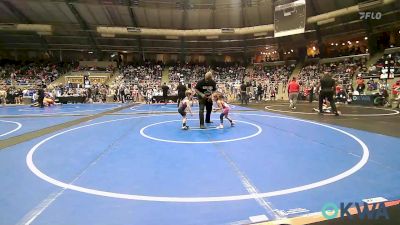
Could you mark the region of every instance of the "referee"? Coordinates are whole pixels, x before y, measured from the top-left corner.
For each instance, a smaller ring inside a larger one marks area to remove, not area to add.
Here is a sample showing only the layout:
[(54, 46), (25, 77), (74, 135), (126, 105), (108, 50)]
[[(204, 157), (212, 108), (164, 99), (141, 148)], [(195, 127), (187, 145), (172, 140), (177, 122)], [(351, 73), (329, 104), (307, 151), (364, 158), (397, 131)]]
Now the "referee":
[(324, 99), (327, 98), (330, 103), (332, 110), (333, 113), (337, 116), (339, 116), (336, 107), (333, 97), (335, 90), (336, 84), (335, 86), (335, 81), (331, 76), (330, 74), (326, 72), (320, 80), (320, 84), (321, 88), (319, 98), (319, 114), (322, 114), (323, 112), (322, 108)]
[(38, 96), (38, 101), (40, 108), (44, 108), (44, 102), (45, 92), (43, 88), (43, 86), (39, 86), (37, 91), (39, 92), (37, 92)]
[(199, 99), (199, 111), (200, 129), (204, 129), (206, 128), (204, 124), (204, 108), (206, 108), (206, 116), (205, 123), (212, 123), (212, 121), (210, 120), (213, 102), (212, 99), (212, 95), (216, 90), (216, 83), (213, 79), (212, 73), (208, 71), (205, 75), (205, 78), (197, 82), (195, 89)]

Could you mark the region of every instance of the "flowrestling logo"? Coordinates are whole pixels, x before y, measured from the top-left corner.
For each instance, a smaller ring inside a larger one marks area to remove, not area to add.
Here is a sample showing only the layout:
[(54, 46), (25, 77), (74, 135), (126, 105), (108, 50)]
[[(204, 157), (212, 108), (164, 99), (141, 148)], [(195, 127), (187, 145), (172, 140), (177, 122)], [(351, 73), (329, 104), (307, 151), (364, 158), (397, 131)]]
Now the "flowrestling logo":
[(342, 202), (339, 207), (334, 203), (325, 203), (321, 211), (324, 218), (328, 219), (333, 219), (338, 217), (342, 219), (346, 218), (352, 221), (353, 217), (350, 215), (355, 214), (361, 220), (367, 219), (368, 220), (373, 220), (384, 219), (389, 220), (389, 216), (387, 208), (383, 202), (370, 204), (365, 203), (352, 202), (346, 203)]
[(360, 18), (362, 20), (374, 19), (375, 20), (380, 20), (382, 16), (382, 13), (380, 12), (359, 12)]

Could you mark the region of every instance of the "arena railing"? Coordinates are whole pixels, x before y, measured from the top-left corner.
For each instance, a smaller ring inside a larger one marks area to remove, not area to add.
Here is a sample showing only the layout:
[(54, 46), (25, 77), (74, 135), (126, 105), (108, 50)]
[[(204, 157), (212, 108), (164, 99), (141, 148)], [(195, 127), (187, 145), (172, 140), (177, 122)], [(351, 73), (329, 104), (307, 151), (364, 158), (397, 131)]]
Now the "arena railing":
[(395, 47), (393, 48), (388, 48), (384, 50), (384, 54), (388, 54), (400, 52), (400, 47)]
[(367, 58), (367, 60), (370, 56), (370, 54), (368, 53), (364, 54), (362, 54), (354, 55), (345, 56), (330, 58), (323, 58), (319, 60), (319, 63), (326, 64), (324, 63), (338, 62), (345, 61), (347, 59), (356, 59)]
[(278, 61), (268, 62), (254, 63), (254, 65), (258, 65), (271, 66), (276, 66), (289, 65), (296, 64), (296, 60), (288, 60), (286, 61)]

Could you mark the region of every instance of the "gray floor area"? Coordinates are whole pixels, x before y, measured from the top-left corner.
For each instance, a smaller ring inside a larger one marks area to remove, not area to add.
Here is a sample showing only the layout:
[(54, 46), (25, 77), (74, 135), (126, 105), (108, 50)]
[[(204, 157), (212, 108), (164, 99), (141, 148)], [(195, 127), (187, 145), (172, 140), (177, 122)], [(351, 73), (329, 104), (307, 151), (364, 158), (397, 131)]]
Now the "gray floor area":
[[(299, 102), (296, 108), (293, 112), (279, 112), (265, 109), (265, 105), (272, 109), (282, 111), (290, 111), (288, 102), (279, 101), (275, 102), (257, 103), (247, 105), (247, 107), (290, 116), (310, 120), (357, 129), (377, 133), (396, 137), (400, 137), (400, 114), (395, 115), (379, 116), (373, 114), (384, 114), (391, 113), (391, 111), (384, 110), (390, 108), (367, 107), (347, 105), (339, 105), (338, 108), (343, 114), (343, 116), (338, 116), (310, 114), (301, 114), (302, 112), (307, 113), (315, 113), (312, 108), (318, 108), (317, 103)], [(357, 114), (363, 116), (347, 116), (352, 114)], [(399, 111), (399, 109), (390, 109)]]

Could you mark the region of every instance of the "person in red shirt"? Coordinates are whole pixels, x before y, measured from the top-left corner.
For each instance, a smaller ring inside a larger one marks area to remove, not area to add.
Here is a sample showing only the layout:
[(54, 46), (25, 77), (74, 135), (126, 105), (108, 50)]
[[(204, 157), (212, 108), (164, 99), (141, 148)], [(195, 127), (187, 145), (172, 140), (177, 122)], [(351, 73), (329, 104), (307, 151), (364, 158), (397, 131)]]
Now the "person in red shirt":
[(359, 93), (360, 95), (364, 93), (365, 85), (364, 80), (361, 75), (362, 74), (359, 74), (356, 81), (357, 86), (356, 89)]
[(398, 90), (400, 87), (400, 80), (396, 81), (392, 86), (392, 93), (395, 98), (398, 94)]
[(356, 82), (358, 86), (359, 85), (364, 83), (364, 79), (363, 79), (361, 74), (358, 74)]
[(337, 95), (342, 89), (340, 85), (337, 85), (335, 88), (335, 94)]
[(289, 108), (293, 110), (296, 109), (296, 105), (300, 89), (300, 85), (297, 82), (295, 77), (293, 77), (291, 82), (289, 83), (288, 87), (288, 91), (289, 99), (290, 103)]

